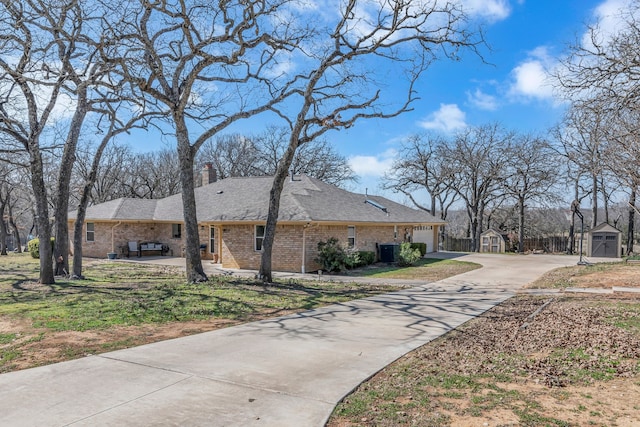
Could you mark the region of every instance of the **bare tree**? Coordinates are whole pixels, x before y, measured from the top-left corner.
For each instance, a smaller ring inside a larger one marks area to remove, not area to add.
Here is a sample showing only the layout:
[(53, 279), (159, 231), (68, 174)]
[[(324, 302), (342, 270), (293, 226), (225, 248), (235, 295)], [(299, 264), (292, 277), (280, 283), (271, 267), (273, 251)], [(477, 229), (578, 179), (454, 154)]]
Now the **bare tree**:
[[(36, 207), (36, 222), (40, 239), (47, 243), (52, 235), (49, 220), (49, 203), (52, 202), (56, 241), (53, 255), (48, 244), (40, 245), (40, 282), (47, 284), (54, 283), (52, 260), (54, 256), (68, 270), (69, 247), (67, 215), (71, 174), (81, 129), (91, 105), (96, 85), (111, 85), (104, 75), (108, 70), (95, 54), (96, 46), (91, 29), (97, 18), (89, 13), (88, 3), (75, 0), (61, 2), (50, 0), (28, 0), (16, 2), (2, 0), (0, 4), (1, 40), (0, 47), (3, 57), (0, 61), (0, 82), (6, 90), (0, 108), (0, 131), (13, 139), (14, 145), (8, 150), (23, 150), (29, 154), (30, 175)], [(61, 163), (52, 197), (47, 193), (44, 170), (47, 150), (61, 152)], [(64, 134), (52, 139), (57, 126), (64, 129)], [(66, 126), (61, 125), (63, 118)]]
[[(450, 141), (441, 136), (424, 134), (410, 136), (402, 145), (395, 160), (390, 172), (385, 175), (383, 188), (392, 190), (406, 195), (417, 208), (430, 212), (434, 217), (439, 210), (441, 219), (446, 219), (448, 210), (457, 199), (456, 194), (450, 184), (450, 179), (446, 165), (448, 160), (443, 156)], [(429, 199), (429, 205), (425, 205), (419, 202), (413, 194), (421, 189), (427, 192)]]
[(145, 111), (153, 109), (163, 114), (171, 129), (161, 128), (175, 137), (179, 164), (185, 227), (185, 249), (187, 278), (190, 283), (207, 280), (200, 257), (194, 188), (194, 161), (196, 153), (205, 142), (236, 121), (267, 111), (270, 107), (288, 96), (287, 84), (276, 69), (278, 56), (294, 49), (308, 30), (295, 28), (285, 17), (288, 0), (243, 1), (236, 0), (220, 2), (214, 7), (206, 0), (168, 0), (160, 1), (121, 2), (115, 8), (112, 1), (104, 5), (114, 11), (103, 23), (104, 32), (102, 55), (146, 102)]
[(224, 179), (230, 177), (259, 176), (264, 175), (262, 153), (252, 137), (239, 134), (231, 134), (229, 135), (222, 135), (212, 140), (207, 141), (201, 148), (198, 155), (199, 159), (199, 170), (206, 162), (211, 162), (215, 170), (218, 179)]
[[(56, 50), (57, 46), (51, 38), (52, 33), (40, 29), (50, 27), (50, 23), (32, 2), (23, 2), (1, 1), (0, 6), (0, 26), (2, 33), (0, 37), (0, 80), (4, 89), (0, 106), (0, 131), (13, 140), (3, 151), (11, 153), (24, 150), (29, 156), (30, 173), (35, 202), (36, 223), (40, 239), (43, 243), (40, 248), (40, 281), (44, 284), (54, 283), (51, 247), (48, 243), (51, 235), (51, 227), (49, 223), (49, 209), (43, 169), (43, 158), (41, 139), (53, 114), (66, 81), (67, 74), (61, 70), (68, 64), (69, 56), (60, 58)], [(52, 6), (46, 13), (61, 12), (57, 23), (60, 29), (67, 25), (65, 12)], [(61, 59), (67, 59), (66, 64), (60, 64)]]
[[(339, 14), (336, 21), (327, 22), (325, 28), (317, 21), (319, 38), (310, 43), (297, 46), (307, 59), (308, 71), (299, 73), (295, 96), (278, 110), (291, 129), (288, 146), (278, 164), (270, 194), (269, 208), (265, 231), (259, 276), (265, 282), (272, 281), (271, 260), (282, 189), (298, 147), (318, 138), (330, 130), (350, 127), (358, 120), (375, 118), (382, 119), (394, 117), (408, 110), (415, 99), (414, 84), (430, 63), (441, 54), (454, 58), (461, 48), (475, 49), (480, 40), (480, 33), (469, 32), (465, 26), (466, 15), (453, 4), (434, 1), (422, 2), (388, 1), (381, 3), (350, 0), (340, 4)], [(396, 67), (395, 75), (404, 77), (407, 84), (401, 97), (383, 92), (385, 85), (378, 81), (386, 66)], [(384, 96), (393, 96), (396, 104)]]
[[(128, 195), (124, 192), (120, 183), (131, 171), (128, 162), (129, 156), (131, 155), (129, 147), (116, 144), (110, 144), (105, 147), (96, 171), (96, 177), (89, 196), (89, 205), (97, 204)], [(76, 200), (76, 204), (79, 203), (84, 184), (90, 180), (90, 176), (95, 155), (99, 146), (94, 146), (92, 141), (81, 145), (78, 150), (76, 163), (74, 173), (75, 173), (73, 185), (75, 190), (70, 196)]]
[(603, 154), (606, 145), (607, 129), (607, 123), (605, 111), (599, 103), (594, 101), (587, 103), (583, 102), (575, 103), (568, 109), (561, 126), (556, 132), (556, 137), (561, 145), (563, 154), (575, 167), (579, 173), (587, 175), (590, 181), (591, 209), (591, 228), (595, 227), (598, 223), (599, 196), (602, 192), (600, 186), (606, 167)]
[[(206, 163), (211, 162), (219, 179), (230, 177), (275, 175), (279, 160), (287, 147), (289, 136), (289, 129), (281, 126), (270, 125), (262, 133), (247, 135), (234, 134), (221, 136), (212, 141), (205, 143), (199, 152), (198, 161), (200, 168)], [(357, 179), (346, 158), (338, 153), (326, 139), (319, 139), (304, 145), (297, 151), (292, 162), (290, 170), (295, 174), (303, 173), (331, 184), (338, 186)]]
[[(357, 178), (345, 157), (337, 153), (326, 139), (315, 139), (299, 147), (295, 153), (289, 169), (290, 173), (297, 174), (303, 173), (320, 180), (337, 186), (350, 182), (356, 181)], [(285, 153), (289, 140), (289, 130), (285, 127), (270, 126), (264, 131), (253, 138), (260, 153), (261, 167), (265, 175), (272, 175), (276, 173), (279, 161)]]
[(568, 99), (575, 102), (591, 99), (605, 100), (613, 109), (637, 109), (640, 98), (640, 62), (638, 58), (640, 51), (640, 23), (639, 19), (640, 1), (632, 0), (619, 9), (612, 11), (612, 18), (618, 18), (619, 24), (613, 29), (604, 29), (596, 25), (589, 26), (587, 36), (570, 47), (570, 53), (564, 61), (556, 76), (559, 88)]
[[(625, 148), (637, 143), (640, 133), (637, 129), (637, 124), (627, 126), (634, 122), (625, 119), (639, 110), (640, 88), (640, 62), (638, 58), (640, 54), (640, 1), (633, 0), (612, 11), (612, 18), (619, 18), (615, 28), (602, 28), (595, 24), (588, 28), (587, 36), (575, 43), (570, 49), (570, 53), (564, 61), (556, 76), (559, 89), (574, 104), (579, 105), (581, 110), (597, 111), (598, 117), (607, 117), (604, 132), (608, 139), (601, 152), (608, 152), (607, 160), (621, 158), (626, 159), (622, 163), (630, 166), (610, 168), (612, 173), (623, 180), (630, 189), (629, 193), (631, 204), (635, 204), (637, 185), (633, 178), (633, 170), (638, 170), (640, 165), (633, 162), (633, 154), (625, 152)], [(629, 226), (630, 232), (627, 239), (633, 247), (634, 210), (630, 205), (629, 214)], [(597, 178), (593, 177), (593, 169), (587, 168), (592, 174), (594, 185), (592, 196), (596, 199), (596, 184)], [(601, 184), (600, 189), (606, 201), (607, 193)], [(594, 120), (591, 113), (591, 124), (599, 123), (600, 119)], [(628, 124), (620, 126), (620, 118)], [(593, 208), (593, 213), (597, 215), (597, 204)], [(597, 218), (594, 214), (592, 225), (596, 223)], [(609, 211), (605, 205), (605, 214)], [(606, 181), (601, 177), (601, 183)]]
[(503, 181), (503, 187), (506, 195), (516, 201), (519, 233), (518, 249), (519, 253), (524, 253), (524, 244), (526, 224), (526, 213), (529, 202), (541, 204), (557, 200), (552, 189), (557, 182), (558, 165), (551, 161), (555, 154), (545, 140), (529, 135), (519, 135), (513, 139), (512, 143), (507, 151), (506, 164), (506, 175)]
[(95, 151), (92, 155), (92, 160), (88, 173), (80, 183), (80, 198), (78, 203), (74, 227), (73, 252), (73, 277), (82, 278), (83, 257), (82, 259), (83, 226), (86, 213), (97, 177), (103, 154), (108, 146), (114, 139), (118, 135), (129, 131), (133, 128), (143, 124), (148, 117), (147, 113), (142, 113), (132, 116), (128, 121), (124, 121), (119, 117), (118, 112), (125, 100), (118, 94), (114, 94), (106, 98), (111, 100), (107, 102), (99, 102), (91, 107), (92, 111), (98, 113), (100, 120), (95, 124), (95, 128), (102, 137)]
[(628, 197), (627, 208), (627, 221), (626, 252), (631, 255), (634, 251), (635, 223), (637, 209), (637, 195), (640, 188), (640, 142), (640, 132), (638, 110), (625, 109), (611, 114), (608, 127), (609, 141), (604, 156), (608, 169), (615, 177), (616, 182), (627, 190)]
[(452, 186), (460, 198), (465, 204), (470, 227), (471, 246), (474, 251), (478, 251), (486, 207), (505, 195), (502, 183), (506, 176), (507, 155), (513, 135), (496, 124), (491, 124), (467, 129), (455, 135), (453, 143), (448, 146), (444, 153), (447, 162), (448, 174)]

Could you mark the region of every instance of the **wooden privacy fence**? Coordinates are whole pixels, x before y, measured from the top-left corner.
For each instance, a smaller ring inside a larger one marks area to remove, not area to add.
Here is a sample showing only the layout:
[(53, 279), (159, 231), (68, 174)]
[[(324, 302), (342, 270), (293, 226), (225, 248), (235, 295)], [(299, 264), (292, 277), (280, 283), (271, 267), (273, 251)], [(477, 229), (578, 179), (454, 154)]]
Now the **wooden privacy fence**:
[[(550, 236), (546, 237), (540, 237), (524, 238), (524, 250), (525, 252), (542, 250), (548, 253), (559, 253), (566, 252), (569, 246), (569, 240), (568, 236)], [(577, 236), (576, 241), (579, 241), (579, 236)]]
[[(524, 239), (524, 252), (542, 251), (549, 253), (562, 253), (566, 252), (569, 246), (569, 240), (568, 236), (549, 236), (545, 237), (533, 237)], [(447, 236), (444, 239), (442, 249), (446, 251), (461, 252), (471, 252), (471, 238), (462, 238)], [(506, 246), (508, 251), (517, 251), (517, 242), (507, 242)], [(578, 254), (580, 236), (577, 235), (575, 241), (575, 248), (574, 252)], [(583, 251), (586, 250), (586, 241), (585, 239)]]

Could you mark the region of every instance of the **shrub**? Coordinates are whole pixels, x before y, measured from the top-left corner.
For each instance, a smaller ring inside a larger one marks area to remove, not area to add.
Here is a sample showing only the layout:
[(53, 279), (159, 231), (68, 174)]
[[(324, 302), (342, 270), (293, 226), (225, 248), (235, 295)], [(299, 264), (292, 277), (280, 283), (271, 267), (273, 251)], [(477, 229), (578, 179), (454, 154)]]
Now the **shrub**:
[(398, 266), (410, 266), (416, 263), (421, 257), (420, 250), (412, 248), (410, 242), (404, 242), (400, 244), (400, 249), (398, 257)]
[(371, 251), (359, 251), (358, 254), (359, 254), (360, 262), (359, 266), (364, 266), (372, 264), (375, 262), (375, 252)]
[(348, 249), (350, 250), (345, 251), (345, 264), (346, 268), (350, 269), (358, 267), (362, 265), (362, 261), (360, 257), (360, 253), (357, 251), (353, 249)]
[(348, 255), (345, 251), (339, 244), (337, 238), (332, 237), (325, 241), (318, 242), (317, 246), (318, 250), (318, 257), (314, 260), (322, 265), (323, 270), (330, 272), (344, 270), (349, 262), (348, 259)]
[(324, 242), (318, 242), (318, 257), (314, 260), (322, 265), (322, 269), (328, 272), (338, 272), (347, 269), (355, 268), (371, 264), (375, 262), (375, 252), (369, 251), (360, 251), (353, 249), (345, 249), (339, 244), (338, 239), (333, 237)]
[(421, 257), (425, 255), (427, 250), (427, 246), (426, 243), (411, 243), (411, 248), (414, 249), (418, 249), (420, 252)]
[[(27, 244), (30, 255), (35, 259), (39, 259), (40, 258), (39, 251), (39, 240), (40, 239), (37, 238), (30, 240)], [(55, 242), (55, 238), (51, 237), (51, 246), (53, 252)]]

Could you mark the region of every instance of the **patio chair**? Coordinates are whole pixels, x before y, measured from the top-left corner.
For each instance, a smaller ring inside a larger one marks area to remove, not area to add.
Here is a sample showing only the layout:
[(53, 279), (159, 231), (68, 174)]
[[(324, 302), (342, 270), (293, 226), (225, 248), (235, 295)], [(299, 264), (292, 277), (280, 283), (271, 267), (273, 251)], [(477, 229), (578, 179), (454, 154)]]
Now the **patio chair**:
[(130, 257), (131, 254), (135, 252), (136, 256), (140, 257), (140, 253), (137, 241), (129, 241), (128, 244), (128, 250), (127, 257)]

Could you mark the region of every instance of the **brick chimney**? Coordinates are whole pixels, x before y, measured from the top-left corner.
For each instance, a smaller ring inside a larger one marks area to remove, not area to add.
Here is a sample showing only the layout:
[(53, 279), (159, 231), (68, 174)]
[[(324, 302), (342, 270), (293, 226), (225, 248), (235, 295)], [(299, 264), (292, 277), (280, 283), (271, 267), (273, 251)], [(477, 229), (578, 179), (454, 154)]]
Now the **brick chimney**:
[(213, 167), (212, 163), (208, 162), (204, 166), (202, 170), (202, 184), (203, 186), (214, 182), (217, 180), (217, 177), (215, 169)]

